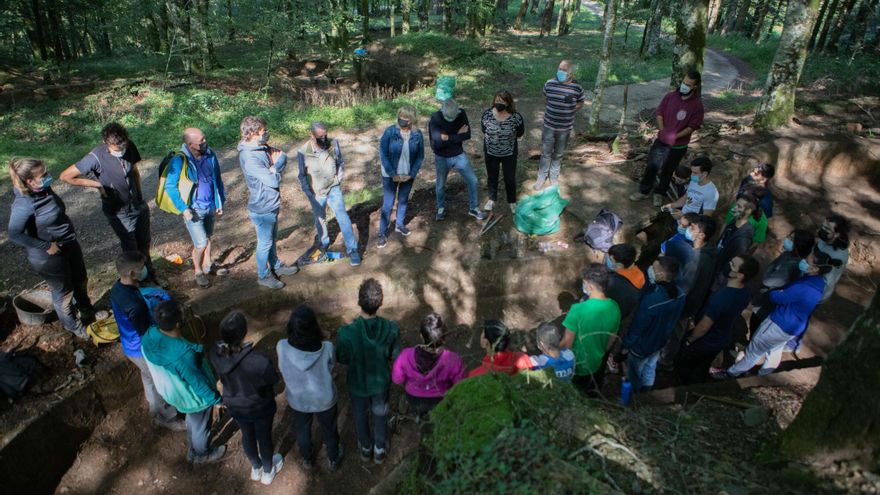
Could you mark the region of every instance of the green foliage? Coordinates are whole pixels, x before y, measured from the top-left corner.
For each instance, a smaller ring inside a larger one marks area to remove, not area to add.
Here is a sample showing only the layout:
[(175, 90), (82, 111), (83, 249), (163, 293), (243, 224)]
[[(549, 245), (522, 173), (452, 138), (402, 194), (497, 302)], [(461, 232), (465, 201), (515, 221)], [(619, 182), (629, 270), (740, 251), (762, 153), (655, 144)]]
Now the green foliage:
[(468, 63), (473, 64), (472, 60), (484, 54), (485, 50), (476, 40), (455, 38), (441, 33), (430, 31), (426, 32), (414, 32), (392, 38), (391, 43), (410, 54), (418, 56), (432, 56), (445, 63), (454, 62)]

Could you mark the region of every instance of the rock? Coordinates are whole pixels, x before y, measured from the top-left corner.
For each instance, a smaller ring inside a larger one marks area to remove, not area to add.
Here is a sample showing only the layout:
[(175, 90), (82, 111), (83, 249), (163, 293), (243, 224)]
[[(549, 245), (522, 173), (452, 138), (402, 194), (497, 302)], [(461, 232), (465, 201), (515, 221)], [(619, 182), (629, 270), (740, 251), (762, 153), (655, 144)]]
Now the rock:
[(762, 406), (756, 406), (745, 410), (742, 414), (742, 419), (744, 424), (749, 427), (754, 427), (762, 424), (769, 419), (769, 410)]
[(847, 123), (846, 125), (846, 129), (849, 133), (850, 132), (857, 134), (862, 132), (863, 127), (861, 123)]

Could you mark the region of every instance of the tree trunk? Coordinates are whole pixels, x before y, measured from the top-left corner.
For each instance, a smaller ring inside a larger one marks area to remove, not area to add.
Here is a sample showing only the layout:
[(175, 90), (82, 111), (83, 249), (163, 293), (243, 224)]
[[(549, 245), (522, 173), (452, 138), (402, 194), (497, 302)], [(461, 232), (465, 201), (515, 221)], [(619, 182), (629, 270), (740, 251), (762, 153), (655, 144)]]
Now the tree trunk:
[[(868, 30), (874, 20), (880, 17), (878, 10), (880, 7), (880, 0), (875, 0), (871, 1), (865, 1), (858, 17), (859, 21), (855, 27), (854, 31), (851, 33), (850, 46), (856, 49), (861, 48)], [(875, 39), (880, 37), (880, 31), (875, 32)]]
[(358, 7), (358, 13), (361, 17), (361, 30), (362, 34), (363, 42), (366, 43), (370, 40), (369, 31), (370, 10), (369, 5), (369, 0), (359, 0)]
[(402, 16), (401, 30), (402, 34), (408, 34), (410, 31), (411, 15), (413, 0), (401, 0), (401, 18)]
[(721, 11), (722, 0), (711, 0), (708, 15), (708, 32), (713, 33), (716, 31)]
[(736, 13), (736, 15), (733, 27), (733, 31), (742, 32), (744, 29), (748, 15), (749, 10), (751, 6), (751, 0), (740, 0)]
[(27, 34), (32, 46), (32, 50), (35, 58), (39, 57), (42, 61), (48, 60), (49, 56), (45, 39), (44, 31), (42, 23), (42, 17), (39, 0), (23, 0), (20, 4), (20, 10)]
[[(581, 0), (569, 0), (569, 1), (564, 12), (565, 20), (563, 30), (563, 34), (569, 34), (572, 28), (574, 17), (581, 2)], [(564, 15), (562, 11), (560, 11), (560, 15)]]
[(543, 11), (541, 17), (541, 25), (540, 36), (549, 35), (551, 30), (553, 13), (554, 12), (555, 0), (547, 0)]
[(444, 32), (448, 34), (454, 34), (453, 17), (453, 11), (452, 0), (443, 0), (442, 6), (443, 10), (443, 16)]
[(431, 0), (420, 0), (418, 10), (419, 31), (424, 31), (428, 30), (429, 26), (429, 13), (431, 4)]
[(64, 34), (62, 21), (56, 4), (56, 0), (48, 0), (46, 4), (46, 10), (48, 17), (54, 49), (54, 59), (59, 62), (69, 60), (71, 60), (70, 48)]
[(530, 10), (530, 14), (535, 15), (537, 12), (540, 2), (540, 0), (532, 0), (531, 3)]
[(844, 4), (839, 12), (835, 23), (830, 33), (826, 43), (822, 46), (825, 51), (836, 47), (847, 23), (848, 16), (847, 14), (853, 10), (856, 0), (844, 0)]
[(169, 43), (169, 60), (173, 57), (175, 53), (180, 53), (181, 60), (186, 73), (191, 73), (193, 69), (193, 62), (187, 34), (189, 31), (188, 20), (185, 16), (188, 14), (180, 8), (177, 0), (166, 0), (166, 6), (169, 23), (172, 29), (171, 41)]
[(781, 38), (769, 72), (764, 95), (757, 111), (754, 123), (757, 127), (774, 128), (785, 124), (794, 115), (796, 91), (807, 55), (809, 38), (818, 14), (819, 0), (790, 0)]
[(659, 43), (662, 26), (663, 13), (664, 13), (662, 4), (660, 0), (652, 0), (652, 5), (654, 5), (650, 22), (650, 27), (647, 31), (646, 35), (647, 37), (646, 41), (645, 54), (648, 57), (653, 57), (657, 55), (659, 51)]
[(821, 2), (821, 7), (819, 12), (813, 29), (811, 35), (808, 46), (812, 50), (815, 46), (822, 26), (827, 23), (827, 17), (833, 16), (833, 12), (828, 10), (829, 4), (832, 0), (825, 0)]
[(772, 0), (760, 0), (760, 2), (756, 8), (755, 12), (754, 23), (750, 37), (756, 41), (760, 39), (763, 31), (764, 20), (768, 13)]
[(396, 2), (393, 0), (389, 0), (389, 15), (390, 37), (394, 38), (393, 37), (397, 34), (395, 29), (396, 27), (395, 14)]
[(559, 36), (563, 34), (563, 26), (565, 18), (564, 13), (567, 3), (574, 0), (561, 0), (559, 14), (557, 18), (556, 29), (556, 36)]
[(843, 40), (837, 44), (837, 53), (840, 54), (848, 52), (852, 50), (860, 50), (864, 32), (871, 20), (872, 5), (870, 0), (860, 0), (857, 7), (850, 13), (844, 33)]
[(236, 36), (235, 21), (233, 15), (232, 0), (226, 0), (226, 13), (228, 26), (227, 27), (227, 41), (232, 42)]
[(832, 0), (831, 6), (830, 6), (817, 40), (813, 46), (814, 49), (820, 50), (824, 47), (828, 37), (828, 35), (831, 30), (831, 26), (834, 24), (836, 17), (839, 17), (838, 10), (838, 6), (841, 0)]
[(679, 3), (675, 17), (676, 33), (673, 53), (671, 83), (672, 87), (678, 87), (687, 71), (692, 69), (702, 73), (706, 39), (708, 0), (683, 0)]
[(602, 47), (600, 55), (594, 91), (594, 99), (591, 106), (591, 112), (589, 120), (589, 134), (594, 135), (598, 134), (599, 119), (602, 100), (610, 69), (612, 59), (613, 41), (616, 23), (617, 5), (617, 0), (606, 0), (605, 17), (605, 27)]
[(521, 31), (522, 27), (523, 20), (528, 9), (529, 0), (521, 0), (520, 6), (514, 23), (514, 28)]
[(738, 10), (737, 8), (740, 2), (745, 2), (749, 0), (732, 0), (728, 5), (724, 12), (724, 21), (721, 32), (721, 35), (726, 35), (734, 30)]

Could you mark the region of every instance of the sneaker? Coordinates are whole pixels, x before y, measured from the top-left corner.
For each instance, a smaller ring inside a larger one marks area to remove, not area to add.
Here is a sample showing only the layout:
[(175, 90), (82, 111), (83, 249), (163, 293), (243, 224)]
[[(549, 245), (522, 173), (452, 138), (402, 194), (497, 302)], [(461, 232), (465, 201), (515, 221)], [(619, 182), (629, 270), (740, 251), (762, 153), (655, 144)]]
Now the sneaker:
[(446, 214), (445, 208), (442, 208), (438, 209), (435, 217), (435, 221), (441, 221), (445, 220)]
[(84, 328), (80, 328), (80, 329), (73, 330), (69, 330), (74, 336), (81, 340), (89, 340), (89, 337)]
[(387, 240), (385, 235), (379, 235), (377, 241), (377, 248), (381, 248), (380, 249), (385, 247), (387, 243)]
[(272, 459), (273, 465), (271, 471), (267, 472), (264, 470), (261, 475), (260, 482), (264, 485), (270, 485), (276, 476), (278, 472), (282, 469), (283, 465), (283, 457), (278, 453), (274, 454)]
[(201, 455), (194, 455), (192, 458), (192, 462), (195, 464), (204, 464), (213, 463), (218, 461), (222, 459), (225, 454), (227, 448), (225, 445), (221, 445), (210, 450), (207, 454)]
[(483, 209), (486, 211), (492, 211), (494, 207), (494, 201), (490, 199), (491, 200), (488, 200)]
[(299, 272), (298, 266), (294, 265), (281, 265), (276, 267), (274, 271), (277, 276), (282, 276), (293, 275)]
[(722, 368), (711, 367), (709, 373), (711, 377), (716, 380), (724, 380), (730, 378), (734, 378), (728, 374), (726, 369)]
[(533, 190), (537, 191), (541, 191), (543, 189), (543, 185), (546, 180), (546, 178), (538, 178), (533, 186)]
[(639, 192), (635, 192), (629, 196), (629, 200), (634, 201), (641, 201), (646, 199), (650, 196), (647, 194), (643, 194)]
[(195, 281), (197, 285), (201, 288), (209, 288), (211, 284), (206, 274), (202, 272), (195, 273)]
[(360, 447), (360, 457), (363, 462), (367, 462), (371, 460), (372, 456), (373, 450), (372, 448), (366, 448)]
[(468, 214), (478, 220), (484, 220), (485, 216), (480, 210), (475, 208), (468, 211)]
[(172, 431), (186, 431), (186, 424), (184, 420), (178, 419), (167, 420), (158, 417), (153, 419), (153, 423), (157, 426), (168, 429)]
[(262, 469), (260, 468), (256, 468), (252, 467), (251, 470), (250, 479), (253, 481), (259, 481), (261, 477)]
[(361, 263), (361, 259), (359, 253), (356, 251), (351, 251), (349, 254), (350, 261), (350, 265), (353, 266), (359, 266)]
[(405, 237), (411, 235), (411, 232), (406, 226), (397, 224), (395, 227), (395, 231)]
[(339, 466), (340, 466), (343, 459), (344, 452), (343, 445), (340, 444), (338, 448), (338, 454), (336, 460), (329, 460), (329, 470), (334, 471), (338, 470)]
[(285, 284), (273, 275), (270, 274), (265, 277), (258, 280), (259, 285), (273, 289), (279, 289), (284, 288)]
[(384, 463), (386, 456), (386, 452), (384, 449), (380, 449), (376, 448), (374, 454), (373, 460), (374, 464), (380, 465)]
[(512, 214), (515, 214), (516, 212), (517, 203), (513, 202), (515, 203), (509, 203), (510, 209)]

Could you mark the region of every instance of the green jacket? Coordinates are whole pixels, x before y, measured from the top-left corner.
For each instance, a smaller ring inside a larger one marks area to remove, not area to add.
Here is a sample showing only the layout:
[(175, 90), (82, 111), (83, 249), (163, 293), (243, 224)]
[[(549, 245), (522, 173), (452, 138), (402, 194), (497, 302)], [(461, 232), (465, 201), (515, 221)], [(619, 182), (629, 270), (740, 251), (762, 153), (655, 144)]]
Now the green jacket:
[(358, 316), (351, 324), (339, 328), (336, 343), (336, 360), (341, 364), (348, 365), (347, 380), (346, 384), (350, 395), (357, 397), (367, 397), (386, 392), (391, 382), (390, 365), (400, 352), (398, 323), (379, 317), (367, 319)]
[(216, 380), (204, 353), (203, 345), (193, 343), (181, 338), (170, 337), (164, 334), (155, 326), (151, 326), (141, 338), (141, 349), (154, 381), (157, 390), (166, 402), (184, 414), (198, 412), (221, 402), (220, 396), (216, 389)]

